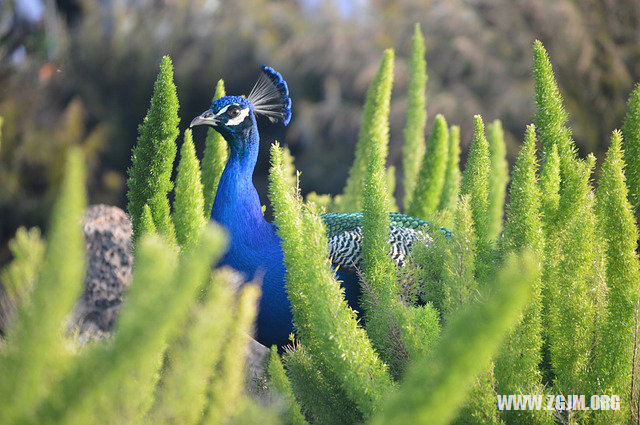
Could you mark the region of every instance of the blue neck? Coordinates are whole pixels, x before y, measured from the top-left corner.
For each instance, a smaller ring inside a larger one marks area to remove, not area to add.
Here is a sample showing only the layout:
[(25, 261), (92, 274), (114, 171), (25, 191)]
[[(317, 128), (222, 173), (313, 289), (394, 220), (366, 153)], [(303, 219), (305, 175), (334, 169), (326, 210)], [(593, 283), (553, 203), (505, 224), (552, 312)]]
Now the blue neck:
[(260, 200), (252, 181), (252, 177), (257, 159), (259, 147), (259, 135), (257, 127), (255, 123), (241, 133), (228, 134), (224, 135), (230, 147), (230, 153), (228, 161), (221, 177), (212, 209), (211, 218), (223, 225), (229, 231), (233, 246), (246, 239), (250, 233), (259, 232), (271, 227), (262, 214)]

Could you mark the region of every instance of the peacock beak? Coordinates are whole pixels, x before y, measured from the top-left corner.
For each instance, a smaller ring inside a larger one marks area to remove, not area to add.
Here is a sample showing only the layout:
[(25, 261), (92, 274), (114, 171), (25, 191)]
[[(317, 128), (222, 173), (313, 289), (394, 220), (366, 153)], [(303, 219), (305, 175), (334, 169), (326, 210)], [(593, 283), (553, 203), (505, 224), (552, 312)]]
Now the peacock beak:
[(217, 126), (220, 122), (216, 119), (215, 115), (211, 109), (208, 110), (193, 119), (190, 124), (190, 128), (200, 125), (204, 125)]

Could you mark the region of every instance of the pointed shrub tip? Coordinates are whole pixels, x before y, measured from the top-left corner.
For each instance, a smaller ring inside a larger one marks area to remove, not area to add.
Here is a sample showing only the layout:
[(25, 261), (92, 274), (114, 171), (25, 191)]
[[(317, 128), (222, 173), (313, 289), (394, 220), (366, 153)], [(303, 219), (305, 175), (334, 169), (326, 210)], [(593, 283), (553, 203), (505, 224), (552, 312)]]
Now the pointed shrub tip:
[(478, 115), (474, 115), (474, 131), (478, 133), (484, 133), (484, 123), (481, 115), (477, 114)]
[(173, 68), (172, 61), (169, 55), (166, 55), (162, 57), (161, 64), (161, 68), (169, 67)]
[(540, 40), (535, 40), (533, 46), (534, 63), (535, 62), (537, 62), (541, 60), (545, 60), (547, 61), (549, 60), (547, 51), (546, 50), (544, 46)]
[(421, 32), (421, 27), (420, 23), (415, 23), (414, 26), (414, 37), (422, 39), (423, 37), (422, 30)]
[(623, 128), (624, 142), (623, 140), (624, 152), (624, 157), (626, 165), (625, 173), (627, 178), (628, 198), (635, 211), (638, 207), (640, 196), (640, 82), (635, 86), (629, 98), (627, 112), (624, 121)]
[(221, 97), (224, 97), (226, 93), (225, 88), (224, 80), (223, 79), (219, 79), (216, 85), (214, 97), (212, 100), (213, 101)]

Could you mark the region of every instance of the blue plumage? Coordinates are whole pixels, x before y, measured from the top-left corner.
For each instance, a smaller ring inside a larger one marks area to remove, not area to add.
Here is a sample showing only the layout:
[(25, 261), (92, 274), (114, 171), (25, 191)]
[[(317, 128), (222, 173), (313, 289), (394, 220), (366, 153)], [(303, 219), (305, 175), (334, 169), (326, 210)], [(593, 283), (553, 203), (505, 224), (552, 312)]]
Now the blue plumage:
[[(289, 334), (293, 331), (291, 310), (285, 287), (285, 271), (281, 241), (273, 224), (267, 222), (262, 213), (260, 200), (252, 181), (252, 177), (258, 154), (260, 140), (255, 115), (259, 109), (248, 97), (228, 96), (216, 100), (210, 108), (192, 121), (191, 125), (210, 125), (224, 137), (230, 148), (228, 161), (220, 179), (210, 218), (225, 227), (229, 235), (229, 246), (219, 265), (228, 265), (242, 273), (247, 280), (257, 278), (262, 280), (262, 294), (258, 307), (256, 340), (268, 346), (275, 344), (281, 346), (287, 343)], [(278, 73), (278, 78), (265, 76), (252, 92), (262, 111), (268, 111), (270, 117), (288, 123), (291, 116), (290, 100), (284, 101), (281, 96), (288, 95), (288, 88)], [(279, 95), (277, 101), (272, 97), (275, 89)]]
[[(230, 241), (228, 249), (219, 265), (228, 265), (241, 272), (247, 280), (257, 278), (262, 280), (262, 295), (259, 302), (256, 339), (263, 344), (283, 346), (288, 342), (289, 335), (293, 330), (291, 309), (285, 286), (285, 270), (281, 240), (274, 225), (264, 219), (259, 198), (252, 181), (252, 177), (258, 154), (260, 140), (255, 115), (264, 114), (274, 122), (289, 123), (291, 116), (291, 101), (287, 84), (279, 73), (269, 67), (263, 67), (261, 76), (248, 97), (228, 96), (216, 100), (210, 108), (191, 122), (191, 126), (200, 125), (210, 125), (224, 137), (230, 148), (229, 158), (220, 180), (210, 217), (227, 229)], [(360, 237), (358, 232), (361, 215), (352, 213), (324, 215), (325, 222), (331, 231), (330, 247), (332, 258), (341, 266), (350, 264), (357, 268), (360, 249)], [(403, 261), (411, 245), (414, 240), (431, 240), (422, 228), (428, 222), (397, 214), (392, 217), (391, 245), (396, 259)], [(357, 310), (360, 293), (360, 287), (354, 268), (339, 267), (336, 273), (345, 288), (345, 296), (350, 305)]]

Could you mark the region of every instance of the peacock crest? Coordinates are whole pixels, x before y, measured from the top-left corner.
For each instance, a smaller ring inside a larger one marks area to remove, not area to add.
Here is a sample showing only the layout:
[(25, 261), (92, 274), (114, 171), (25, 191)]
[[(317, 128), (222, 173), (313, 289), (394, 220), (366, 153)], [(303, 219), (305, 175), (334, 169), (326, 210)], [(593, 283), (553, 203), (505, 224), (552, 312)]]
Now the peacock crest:
[(291, 108), (292, 104), (287, 83), (279, 73), (272, 68), (267, 66), (262, 66), (262, 72), (256, 83), (250, 93), (248, 99), (253, 105), (255, 114), (266, 116), (273, 124), (281, 121), (286, 127), (291, 119)]

